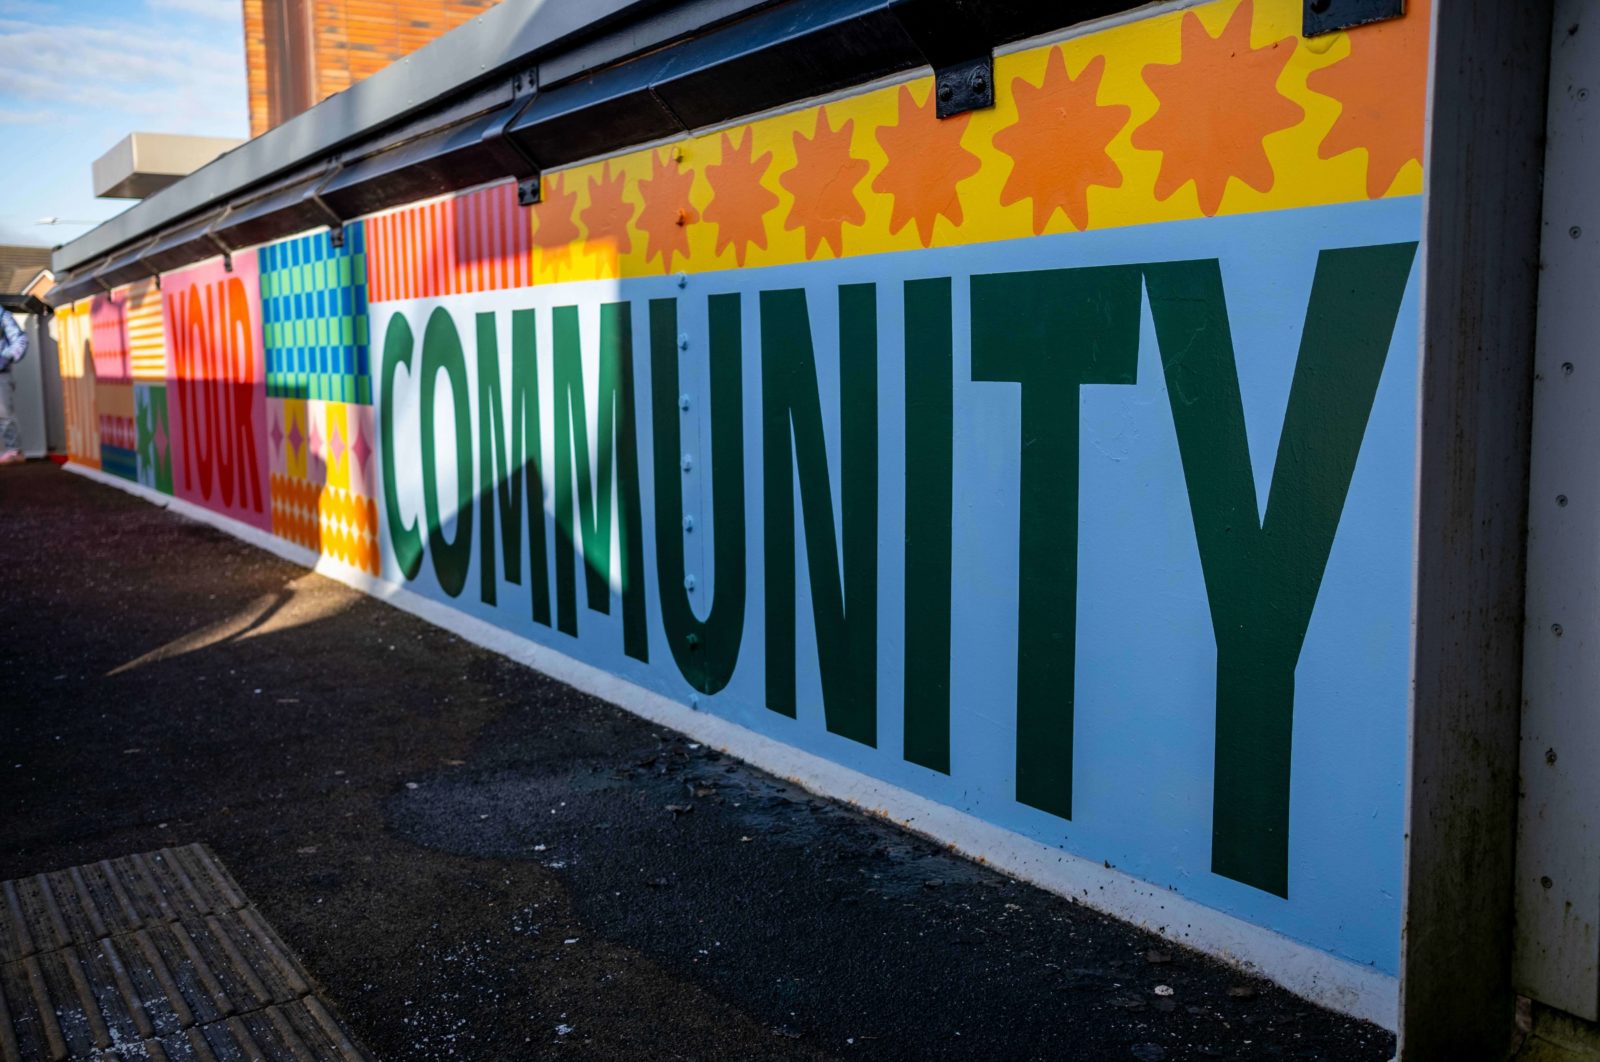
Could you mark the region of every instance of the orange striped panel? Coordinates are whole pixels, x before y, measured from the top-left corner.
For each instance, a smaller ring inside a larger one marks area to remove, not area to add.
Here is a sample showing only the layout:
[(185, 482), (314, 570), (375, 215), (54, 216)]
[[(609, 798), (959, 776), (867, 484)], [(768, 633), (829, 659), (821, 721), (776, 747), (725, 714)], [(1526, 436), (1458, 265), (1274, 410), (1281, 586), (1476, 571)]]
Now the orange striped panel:
[(506, 182), (445, 200), (438, 200), (393, 212), (369, 222), (369, 302), (422, 298), (531, 286), (533, 281), (531, 216), (518, 204), (515, 182)]
[(153, 278), (130, 285), (126, 290), (126, 319), (130, 373), (134, 380), (164, 381), (166, 377), (166, 356), (161, 294)]

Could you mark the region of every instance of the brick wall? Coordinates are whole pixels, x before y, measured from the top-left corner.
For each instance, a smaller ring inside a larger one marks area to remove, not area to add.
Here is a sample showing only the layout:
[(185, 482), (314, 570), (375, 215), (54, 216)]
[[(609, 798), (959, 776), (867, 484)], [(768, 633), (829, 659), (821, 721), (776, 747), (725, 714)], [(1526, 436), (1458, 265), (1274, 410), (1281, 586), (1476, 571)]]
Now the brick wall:
[(263, 7), (266, 0), (243, 0), (243, 15), (251, 137), (256, 136), (270, 128), (267, 77), (267, 50)]
[(309, 42), (309, 56), (292, 56), (278, 69), (304, 70), (316, 102), (346, 88), (490, 8), (496, 0), (243, 0), (252, 135), (257, 135), (297, 112), (296, 104), (269, 71), (283, 59), (282, 50), (296, 48), (295, 38)]

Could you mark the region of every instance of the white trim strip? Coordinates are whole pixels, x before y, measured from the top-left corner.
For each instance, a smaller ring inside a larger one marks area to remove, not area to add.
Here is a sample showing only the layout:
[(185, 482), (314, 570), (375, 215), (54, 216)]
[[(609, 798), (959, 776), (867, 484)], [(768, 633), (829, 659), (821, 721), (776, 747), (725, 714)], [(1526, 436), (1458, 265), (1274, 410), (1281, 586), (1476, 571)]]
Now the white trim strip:
[(149, 500), (373, 596), (482, 647), (498, 653), (827, 798), (839, 800), (941, 844), (960, 855), (1268, 979), (1312, 1003), (1395, 1031), (1398, 1020), (1398, 980), (1373, 968), (1353, 963), (1086, 859), (1046, 845), (709, 714), (699, 712), (573, 658), (261, 530), (97, 470), (68, 463), (67, 470)]

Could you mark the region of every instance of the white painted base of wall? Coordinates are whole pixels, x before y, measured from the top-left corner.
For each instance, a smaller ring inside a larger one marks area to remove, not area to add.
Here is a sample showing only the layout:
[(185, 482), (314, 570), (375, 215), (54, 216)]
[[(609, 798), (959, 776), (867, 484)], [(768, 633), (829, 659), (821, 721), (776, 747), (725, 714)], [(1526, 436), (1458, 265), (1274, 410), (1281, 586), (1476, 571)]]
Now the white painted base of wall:
[(560, 653), (295, 544), (193, 504), (83, 466), (68, 463), (67, 470), (143, 498), (376, 597), (466, 639), (794, 783), (818, 795), (844, 802), (944, 845), (963, 856), (1271, 980), (1308, 1001), (1394, 1031), (1398, 1022), (1398, 979), (1372, 968), (1349, 962), (1102, 865), (1021, 836), (967, 814), (684, 705)]

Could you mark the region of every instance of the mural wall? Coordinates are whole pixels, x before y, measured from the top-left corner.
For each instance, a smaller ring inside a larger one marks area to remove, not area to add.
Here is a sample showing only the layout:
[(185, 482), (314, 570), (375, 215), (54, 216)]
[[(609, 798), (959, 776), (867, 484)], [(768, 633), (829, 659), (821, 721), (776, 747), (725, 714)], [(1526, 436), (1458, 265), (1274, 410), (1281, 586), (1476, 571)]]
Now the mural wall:
[(1410, 592), (1422, 135), (1428, 10), (1415, 0), (1406, 18), (1312, 41), (1299, 38), (1299, 0), (1222, 0), (996, 58), (997, 107), (939, 122), (929, 77), (544, 176), (543, 202), (524, 210), (504, 183), (347, 224), (341, 248), (318, 232), (209, 262), (59, 314), (72, 457), (242, 521), (690, 705), (1392, 975), (1398, 959)]
[(91, 325), (91, 299), (60, 308), (52, 321), (63, 386), (63, 398), (67, 451), (71, 461), (86, 467), (99, 469), (101, 462), (100, 436), (96, 408), (96, 384)]

